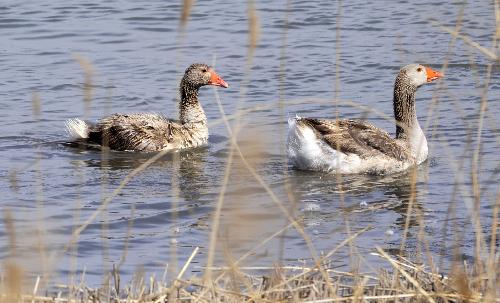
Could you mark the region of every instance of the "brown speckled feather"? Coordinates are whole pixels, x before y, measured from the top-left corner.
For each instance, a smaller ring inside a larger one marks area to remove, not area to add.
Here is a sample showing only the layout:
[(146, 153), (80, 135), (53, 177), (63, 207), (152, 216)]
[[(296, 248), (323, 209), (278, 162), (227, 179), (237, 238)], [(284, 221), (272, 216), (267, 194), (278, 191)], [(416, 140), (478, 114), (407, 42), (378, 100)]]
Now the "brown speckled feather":
[(181, 126), (168, 120), (161, 115), (149, 113), (137, 113), (135, 114), (114, 114), (99, 121), (89, 132), (89, 140), (99, 144), (106, 145), (110, 148), (116, 150), (155, 151), (165, 149), (172, 140), (172, 133), (174, 128)]
[(319, 138), (335, 149), (347, 154), (357, 154), (362, 158), (366, 158), (382, 154), (400, 161), (406, 161), (412, 158), (403, 142), (393, 138), (386, 132), (374, 126), (362, 121), (348, 120), (327, 120), (308, 118), (301, 118), (297, 121), (313, 128)]

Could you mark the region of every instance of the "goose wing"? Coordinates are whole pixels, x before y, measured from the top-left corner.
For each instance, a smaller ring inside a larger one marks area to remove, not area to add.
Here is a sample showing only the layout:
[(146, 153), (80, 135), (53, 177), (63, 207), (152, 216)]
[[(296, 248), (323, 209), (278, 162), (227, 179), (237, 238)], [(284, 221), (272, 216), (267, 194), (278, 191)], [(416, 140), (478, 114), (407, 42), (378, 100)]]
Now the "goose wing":
[(89, 139), (94, 142), (105, 145), (114, 150), (158, 151), (165, 148), (172, 139), (173, 130), (179, 125), (167, 119), (161, 115), (148, 113), (137, 113), (135, 114), (115, 114), (102, 119), (91, 130), (89, 134)]
[(299, 120), (314, 129), (318, 137), (335, 149), (345, 153), (357, 154), (362, 158), (367, 158), (378, 155), (383, 154), (400, 161), (405, 161), (411, 159), (411, 155), (406, 147), (392, 137), (386, 132), (372, 125), (362, 121), (350, 120), (327, 120), (319, 119), (303, 118)]

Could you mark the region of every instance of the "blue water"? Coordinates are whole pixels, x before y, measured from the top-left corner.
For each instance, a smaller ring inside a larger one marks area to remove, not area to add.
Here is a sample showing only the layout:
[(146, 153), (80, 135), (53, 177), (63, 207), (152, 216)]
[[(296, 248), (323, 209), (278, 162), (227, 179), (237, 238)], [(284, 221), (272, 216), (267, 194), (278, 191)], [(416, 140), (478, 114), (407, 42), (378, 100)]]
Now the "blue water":
[[(292, 216), (301, 222), (317, 253), (330, 251), (355, 231), (370, 227), (352, 243), (364, 270), (389, 265), (371, 254), (376, 246), (399, 254), (410, 201), (413, 209), (403, 253), (411, 257), (426, 250), (444, 270), (454, 258), (451, 247), (459, 247), (459, 259), (472, 260), (474, 253), (473, 155), (480, 139), (478, 168), (480, 223), (485, 240), (491, 233), (492, 206), (498, 191), (500, 164), (499, 149), (500, 79), (498, 64), (493, 66), (488, 87), (484, 88), (488, 65), (492, 63), (486, 56), (429, 23), (430, 18), (453, 28), (463, 7), (461, 32), (485, 47), (491, 47), (495, 24), (492, 1), (479, 1), (463, 6), (460, 2), (406, 1), (398, 4), (388, 1), (342, 2), (340, 11), (336, 1), (291, 1), (288, 13), (285, 1), (255, 1), (260, 23), (260, 40), (249, 62), (247, 4), (222, 1), (196, 1), (184, 33), (179, 32), (181, 4), (162, 1), (105, 2), (75, 1), (4, 1), (0, 3), (0, 182), (2, 218), (0, 222), (0, 259), (19, 264), (29, 276), (50, 275), (51, 281), (66, 283), (85, 270), (87, 283), (98, 284), (114, 263), (127, 281), (138, 270), (161, 277), (166, 265), (175, 274), (197, 245), (201, 248), (189, 271), (197, 272), (206, 261), (213, 213), (223, 187), (231, 142), (212, 88), (202, 88), (200, 96), (209, 120), (211, 136), (207, 147), (168, 155), (134, 177), (66, 251), (72, 232), (84, 223), (126, 176), (153, 155), (76, 149), (65, 145), (64, 120), (77, 116), (92, 120), (114, 112), (152, 111), (177, 118), (178, 83), (186, 67), (195, 62), (211, 63), (231, 88), (216, 90), (222, 106), (248, 160)], [(409, 173), (390, 176), (346, 176), (340, 180), (334, 175), (295, 171), (287, 165), (284, 152), (287, 116), (299, 115), (321, 117), (364, 118), (393, 134), (392, 110), (392, 90), (395, 76), (400, 67), (415, 61), (444, 72), (446, 77), (417, 91), (417, 112), (429, 140), (430, 158), (417, 170), (417, 195), (412, 199)], [(284, 214), (238, 158), (234, 156), (221, 213), (216, 265), (236, 259), (288, 224)], [(292, 227), (247, 258), (243, 265), (299, 264), (310, 261), (311, 254), (302, 236)], [(90, 102), (85, 102), (85, 71), (76, 58), (83, 58), (92, 64)], [(333, 257), (335, 267), (351, 269), (348, 246)], [(11, 216), (16, 238), (15, 247), (10, 246), (6, 217)], [(480, 123), (480, 101), (485, 91), (488, 107)], [(343, 102), (333, 102), (336, 95)]]

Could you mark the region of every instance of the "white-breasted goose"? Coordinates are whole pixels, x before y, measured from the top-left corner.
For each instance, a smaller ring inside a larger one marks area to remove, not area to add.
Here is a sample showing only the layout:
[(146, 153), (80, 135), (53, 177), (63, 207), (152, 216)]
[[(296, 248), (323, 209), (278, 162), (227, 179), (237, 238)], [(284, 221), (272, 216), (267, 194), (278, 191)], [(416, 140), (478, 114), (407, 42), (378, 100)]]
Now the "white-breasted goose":
[(410, 64), (400, 69), (395, 81), (393, 102), (396, 125), (396, 135), (393, 139), (388, 133), (374, 126), (363, 121), (349, 120), (330, 120), (298, 117), (289, 119), (289, 127), (287, 143), (287, 153), (290, 161), (296, 168), (306, 170), (348, 173), (358, 173), (385, 174), (404, 170), (413, 165), (418, 165), (427, 159), (428, 153), (427, 141), (417, 119), (415, 104), (415, 94), (418, 88), (422, 85), (443, 77), (441, 73), (419, 64)]

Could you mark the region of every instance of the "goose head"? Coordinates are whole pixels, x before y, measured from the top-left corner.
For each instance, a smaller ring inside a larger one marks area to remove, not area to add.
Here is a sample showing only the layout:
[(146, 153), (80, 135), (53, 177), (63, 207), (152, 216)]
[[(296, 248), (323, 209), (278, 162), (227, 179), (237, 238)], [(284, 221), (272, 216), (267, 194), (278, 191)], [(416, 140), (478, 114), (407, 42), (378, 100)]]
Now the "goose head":
[(227, 88), (228, 84), (215, 72), (213, 68), (205, 64), (196, 63), (189, 66), (186, 70), (182, 81), (183, 85), (187, 85), (196, 88), (207, 85), (212, 85)]
[(443, 77), (443, 74), (438, 71), (433, 70), (429, 67), (418, 64), (410, 64), (403, 67), (399, 72), (398, 76), (405, 80), (408, 84), (412, 86), (417, 87)]

